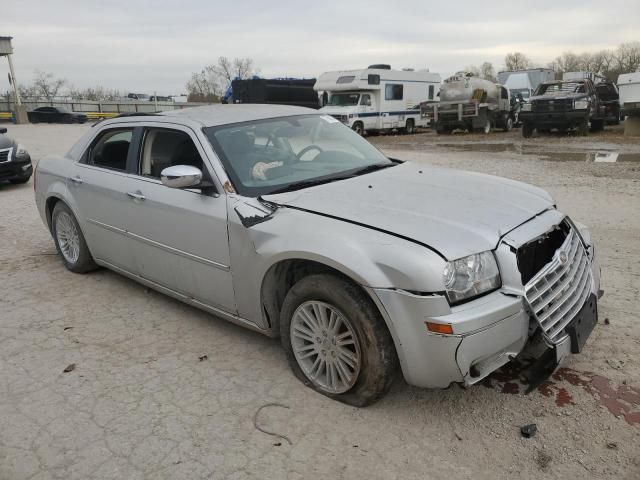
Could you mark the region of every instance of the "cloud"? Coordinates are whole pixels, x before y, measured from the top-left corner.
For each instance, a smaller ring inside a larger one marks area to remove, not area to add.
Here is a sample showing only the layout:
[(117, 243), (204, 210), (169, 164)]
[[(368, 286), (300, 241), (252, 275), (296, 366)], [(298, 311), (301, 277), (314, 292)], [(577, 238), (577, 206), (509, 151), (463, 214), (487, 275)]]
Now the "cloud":
[[(170, 94), (182, 92), (191, 73), (216, 60), (218, 56), (252, 57), (264, 76), (316, 76), (327, 70), (362, 67), (372, 63), (389, 63), (396, 67), (426, 68), (447, 75), (465, 66), (490, 61), (499, 69), (508, 51), (522, 51), (542, 65), (566, 50), (583, 51), (614, 47), (622, 42), (637, 40), (640, 9), (620, 0), (600, 1), (586, 0), (489, 1), (458, 0), (454, 2), (406, 0), (399, 2), (364, 0), (318, 2), (305, 0), (272, 2), (239, 0), (228, 2), (204, 0), (158, 1), (112, 0), (108, 2), (71, 0), (44, 2), (28, 0), (3, 0), (0, 33), (14, 37), (15, 61), (19, 81), (29, 81), (35, 69), (50, 71), (79, 87), (100, 85), (125, 90)], [(8, 88), (4, 75), (0, 75), (0, 91)]]

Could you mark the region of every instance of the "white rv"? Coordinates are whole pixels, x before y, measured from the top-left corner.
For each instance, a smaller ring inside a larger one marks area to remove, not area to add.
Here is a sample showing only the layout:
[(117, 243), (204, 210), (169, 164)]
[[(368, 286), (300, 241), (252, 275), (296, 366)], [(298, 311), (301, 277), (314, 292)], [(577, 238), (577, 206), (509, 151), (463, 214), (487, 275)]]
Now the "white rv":
[(430, 100), (435, 102), (441, 82), (441, 75), (423, 70), (393, 70), (387, 65), (373, 65), (365, 69), (356, 70), (327, 72), (320, 75), (314, 86), (315, 91), (328, 93), (328, 102), (320, 111), (332, 116), (361, 134), (367, 131), (375, 131), (401, 129), (408, 133), (413, 133), (416, 127), (429, 125), (427, 120), (420, 117), (420, 103)]

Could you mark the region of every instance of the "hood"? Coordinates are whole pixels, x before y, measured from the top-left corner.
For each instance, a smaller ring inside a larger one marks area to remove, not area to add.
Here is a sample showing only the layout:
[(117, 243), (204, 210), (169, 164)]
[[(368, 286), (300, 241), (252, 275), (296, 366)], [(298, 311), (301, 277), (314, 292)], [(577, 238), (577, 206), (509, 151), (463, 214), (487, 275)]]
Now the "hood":
[(4, 134), (0, 134), (0, 149), (4, 149), (8, 148), (15, 147), (17, 146), (16, 142), (10, 137)]
[(587, 93), (573, 93), (563, 92), (556, 95), (547, 95), (531, 96), (529, 100), (531, 102), (540, 100), (545, 101), (551, 100), (554, 101), (568, 99), (573, 99), (573, 100), (585, 98), (589, 96)]
[(427, 245), (449, 260), (495, 248), (503, 235), (540, 213), (554, 206), (552, 199), (544, 190), (520, 182), (483, 174), (405, 163), (365, 175), (287, 193), (263, 196), (265, 200), (281, 205), (329, 216), (391, 233)]

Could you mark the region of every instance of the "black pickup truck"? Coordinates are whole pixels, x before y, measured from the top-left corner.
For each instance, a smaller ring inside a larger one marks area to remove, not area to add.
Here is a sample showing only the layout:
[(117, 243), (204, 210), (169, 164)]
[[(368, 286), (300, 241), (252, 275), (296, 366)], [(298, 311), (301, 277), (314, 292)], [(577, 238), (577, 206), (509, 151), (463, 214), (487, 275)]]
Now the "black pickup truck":
[(543, 132), (555, 129), (562, 131), (576, 129), (580, 135), (586, 136), (589, 130), (598, 131), (604, 128), (606, 116), (595, 86), (589, 78), (576, 80), (554, 81), (541, 83), (520, 112), (519, 117), (522, 123), (522, 135), (526, 138), (531, 137), (534, 131)]

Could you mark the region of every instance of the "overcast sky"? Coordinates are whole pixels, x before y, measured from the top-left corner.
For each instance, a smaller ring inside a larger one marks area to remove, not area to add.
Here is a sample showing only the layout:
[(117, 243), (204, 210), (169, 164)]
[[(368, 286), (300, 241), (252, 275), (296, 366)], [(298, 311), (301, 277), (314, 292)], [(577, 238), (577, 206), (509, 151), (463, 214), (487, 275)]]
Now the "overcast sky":
[[(531, 0), (527, 1), (427, 0), (380, 1), (375, 0), (251, 1), (184, 0), (178, 1), (0, 0), (0, 36), (13, 36), (15, 72), (19, 81), (29, 83), (35, 69), (52, 72), (78, 87), (101, 85), (126, 91), (165, 94), (181, 94), (190, 74), (221, 57), (252, 57), (263, 76), (314, 77), (327, 70), (364, 67), (372, 63), (388, 63), (395, 67), (428, 68), (445, 76), (465, 67), (489, 61), (500, 69), (506, 52), (520, 50), (542, 66), (564, 51), (573, 50), (578, 52), (612, 48), (623, 42), (640, 40), (640, 2), (636, 0)], [(0, 59), (0, 92), (8, 89), (7, 62)]]

